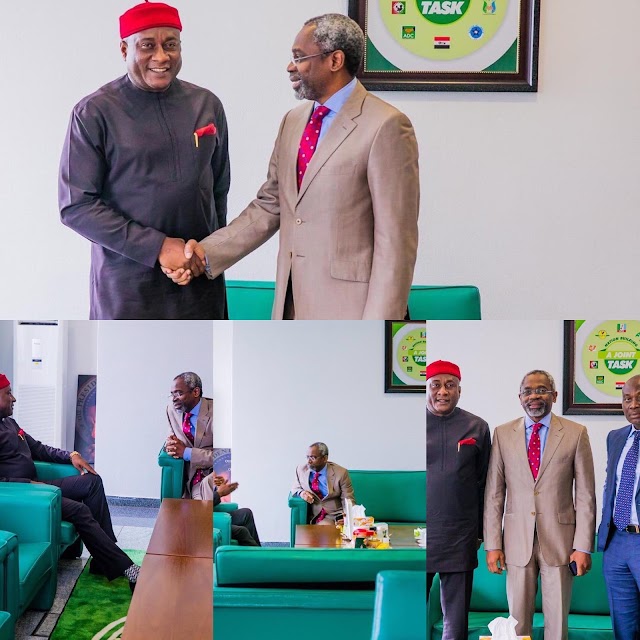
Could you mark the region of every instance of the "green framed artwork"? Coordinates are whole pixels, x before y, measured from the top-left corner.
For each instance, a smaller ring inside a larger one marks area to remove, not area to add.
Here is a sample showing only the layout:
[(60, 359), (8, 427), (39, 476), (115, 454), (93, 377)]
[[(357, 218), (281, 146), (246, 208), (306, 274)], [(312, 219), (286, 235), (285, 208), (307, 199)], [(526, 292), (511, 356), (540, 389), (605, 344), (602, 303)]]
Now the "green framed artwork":
[(349, 0), (349, 16), (358, 22), (365, 34), (366, 44), (364, 64), (358, 76), (367, 88), (373, 90), (484, 91), (536, 92), (537, 84), (540, 0)]
[(405, 392), (424, 393), (426, 389), (426, 323), (422, 321), (385, 321), (385, 392)]
[(586, 415), (598, 414), (605, 415), (622, 415), (621, 400), (621, 391), (626, 380), (640, 372), (640, 320), (568, 320), (564, 326), (564, 356), (563, 409), (565, 414)]

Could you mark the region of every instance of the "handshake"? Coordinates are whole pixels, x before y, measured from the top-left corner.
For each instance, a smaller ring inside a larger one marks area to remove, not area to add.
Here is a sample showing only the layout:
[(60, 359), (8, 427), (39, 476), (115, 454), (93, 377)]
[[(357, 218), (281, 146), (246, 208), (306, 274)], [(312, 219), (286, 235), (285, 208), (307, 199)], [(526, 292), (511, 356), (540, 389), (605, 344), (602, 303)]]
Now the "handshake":
[(175, 283), (179, 285), (185, 285), (190, 283), (192, 279), (198, 277), (204, 273), (206, 266), (206, 260), (204, 251), (197, 241), (192, 239), (187, 242), (179, 238), (174, 238), (166, 237), (163, 243), (158, 257), (163, 273)]

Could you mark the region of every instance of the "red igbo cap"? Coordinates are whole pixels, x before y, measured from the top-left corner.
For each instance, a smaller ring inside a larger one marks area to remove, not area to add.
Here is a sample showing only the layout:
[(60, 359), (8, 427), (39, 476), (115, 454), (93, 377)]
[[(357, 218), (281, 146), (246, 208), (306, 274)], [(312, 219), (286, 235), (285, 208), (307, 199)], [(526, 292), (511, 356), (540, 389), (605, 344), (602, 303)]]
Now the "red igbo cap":
[(436, 375), (443, 374), (448, 374), (456, 377), (461, 381), (461, 374), (458, 365), (448, 361), (439, 360), (434, 362), (433, 362), (427, 366), (426, 377), (428, 379)]
[(0, 389), (3, 389), (9, 386), (10, 386), (10, 382), (8, 378), (3, 374), (0, 374)]
[(120, 37), (123, 39), (135, 33), (148, 29), (156, 27), (170, 27), (182, 31), (182, 26), (177, 9), (161, 2), (146, 2), (133, 7), (120, 16)]

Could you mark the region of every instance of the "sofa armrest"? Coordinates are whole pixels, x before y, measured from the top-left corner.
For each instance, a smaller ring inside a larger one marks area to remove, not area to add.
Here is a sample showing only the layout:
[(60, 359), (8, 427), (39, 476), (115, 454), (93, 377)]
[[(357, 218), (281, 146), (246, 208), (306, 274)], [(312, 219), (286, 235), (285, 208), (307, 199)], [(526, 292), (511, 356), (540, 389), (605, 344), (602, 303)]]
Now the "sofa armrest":
[(36, 475), (39, 480), (48, 480), (57, 479), (69, 476), (78, 475), (81, 473), (71, 464), (65, 464), (45, 462), (34, 461), (36, 469)]
[(181, 498), (183, 494), (184, 460), (175, 458), (169, 455), (165, 450), (163, 445), (158, 455), (158, 464), (161, 468), (161, 483), (160, 496), (161, 500), (165, 498)]
[(61, 516), (61, 492), (59, 488), (47, 484), (13, 483), (0, 483), (0, 529), (16, 533), (19, 542), (48, 542), (52, 544), (56, 554), (56, 561), (60, 540)]
[(214, 512), (223, 513), (229, 513), (238, 509), (238, 503), (227, 502), (229, 503), (221, 503), (214, 507)]
[(295, 548), (295, 538), (296, 526), (299, 524), (303, 525), (307, 523), (308, 503), (298, 496), (294, 496), (289, 492), (288, 505), (290, 509), (290, 546)]
[(229, 513), (219, 512), (213, 512), (213, 527), (219, 531), (220, 535), (220, 545), (231, 545), (231, 517)]

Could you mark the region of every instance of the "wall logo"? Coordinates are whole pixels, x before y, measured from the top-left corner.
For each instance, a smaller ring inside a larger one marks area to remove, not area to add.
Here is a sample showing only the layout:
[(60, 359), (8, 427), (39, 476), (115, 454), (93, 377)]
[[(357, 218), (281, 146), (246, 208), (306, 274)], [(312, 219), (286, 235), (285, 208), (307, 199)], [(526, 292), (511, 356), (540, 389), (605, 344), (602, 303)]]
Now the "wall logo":
[(599, 384), (604, 385), (605, 383), (605, 377), (601, 375), (597, 375), (599, 376), (596, 376), (596, 384)]
[(626, 333), (627, 329), (627, 327), (626, 323), (618, 323), (617, 326), (617, 333)]
[(484, 14), (489, 15), (495, 15), (496, 11), (496, 4), (495, 0), (484, 0), (483, 3), (483, 8), (482, 10)]
[(460, 19), (467, 12), (471, 0), (416, 0), (419, 11), (424, 18), (430, 22), (436, 24), (450, 24)]
[(592, 361), (594, 360), (590, 361), (590, 369), (597, 369), (598, 367), (598, 361)]
[(414, 26), (403, 26), (402, 29), (402, 39), (415, 39), (416, 37), (416, 27)]
[(476, 40), (481, 39), (484, 33), (483, 28), (478, 25), (473, 25), (469, 30), (469, 35), (472, 39)]
[(450, 49), (450, 36), (434, 36), (434, 49)]
[(405, 2), (395, 1), (393, 2), (392, 3), (392, 14), (395, 15), (402, 15), (406, 13), (406, 7)]

